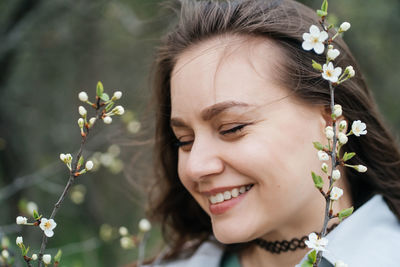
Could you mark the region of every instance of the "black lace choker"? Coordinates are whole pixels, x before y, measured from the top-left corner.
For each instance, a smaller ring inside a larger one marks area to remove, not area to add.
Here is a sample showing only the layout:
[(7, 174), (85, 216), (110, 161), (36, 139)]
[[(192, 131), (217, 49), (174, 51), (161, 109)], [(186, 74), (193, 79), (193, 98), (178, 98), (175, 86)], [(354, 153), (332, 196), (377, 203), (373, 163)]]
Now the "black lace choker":
[[(306, 248), (306, 246), (305, 241), (308, 240), (308, 236), (304, 236), (299, 239), (300, 238), (294, 238), (289, 241), (285, 240), (281, 241), (276, 241), (272, 242), (264, 240), (260, 238), (254, 240), (254, 243), (260, 247), (274, 254), (279, 254), (282, 252), (294, 251), (298, 249), (302, 249)], [(334, 229), (338, 224), (334, 224), (329, 228), (327, 230), (328, 233)]]

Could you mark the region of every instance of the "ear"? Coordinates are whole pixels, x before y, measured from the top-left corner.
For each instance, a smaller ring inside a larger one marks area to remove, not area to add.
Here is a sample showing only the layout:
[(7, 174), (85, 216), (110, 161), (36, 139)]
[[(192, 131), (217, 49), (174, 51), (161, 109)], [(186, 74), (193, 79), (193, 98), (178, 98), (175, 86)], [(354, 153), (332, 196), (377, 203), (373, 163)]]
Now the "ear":
[[(331, 108), (328, 106), (323, 106), (325, 107), (321, 107), (320, 112), (321, 110), (321, 114), (325, 122), (325, 127), (334, 125), (333, 124), (333, 121), (331, 115)], [(348, 125), (348, 120), (342, 115), (336, 119), (336, 132), (339, 132), (339, 123), (344, 120), (346, 121), (346, 127), (344, 130), (345, 133), (347, 133)]]

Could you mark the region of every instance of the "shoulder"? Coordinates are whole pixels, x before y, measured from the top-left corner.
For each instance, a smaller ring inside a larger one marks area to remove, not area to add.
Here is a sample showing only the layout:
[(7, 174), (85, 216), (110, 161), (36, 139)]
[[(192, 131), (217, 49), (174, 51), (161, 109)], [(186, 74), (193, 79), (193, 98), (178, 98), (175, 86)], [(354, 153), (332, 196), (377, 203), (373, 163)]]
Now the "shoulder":
[(186, 266), (195, 267), (205, 267), (203, 266), (212, 267), (218, 267), (220, 263), (224, 250), (222, 245), (216, 241), (206, 241), (199, 246), (192, 256), (188, 258), (175, 260), (166, 262), (156, 263), (144, 266), (142, 267), (188, 267)]
[(328, 248), (329, 253), (323, 256), (333, 264), (336, 260), (341, 260), (353, 267), (359, 267), (381, 266), (390, 267), (399, 266), (400, 258), (400, 253), (397, 252), (400, 245), (400, 223), (395, 214), (391, 211), (381, 195), (376, 195), (362, 206), (352, 215), (341, 223), (338, 227), (327, 236), (329, 241)]

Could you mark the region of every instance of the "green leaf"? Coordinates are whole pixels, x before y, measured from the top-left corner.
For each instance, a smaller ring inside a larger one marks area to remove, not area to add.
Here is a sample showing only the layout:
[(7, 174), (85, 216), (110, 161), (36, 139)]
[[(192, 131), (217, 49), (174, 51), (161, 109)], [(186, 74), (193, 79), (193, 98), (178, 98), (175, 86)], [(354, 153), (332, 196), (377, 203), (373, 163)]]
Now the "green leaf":
[(345, 161), (349, 160), (355, 156), (356, 154), (357, 153), (353, 152), (348, 153), (346, 151), (343, 157), (343, 161)]
[(313, 68), (319, 71), (322, 71), (322, 67), (321, 64), (318, 63), (314, 60), (312, 60), (312, 64)]
[(322, 176), (316, 175), (313, 171), (311, 174), (316, 188), (321, 189), (323, 188), (324, 183), (321, 177)]
[(349, 216), (353, 213), (354, 209), (354, 207), (352, 207), (350, 208), (344, 209), (340, 211), (338, 217), (340, 221), (341, 221), (345, 218)]
[(328, 13), (322, 10), (318, 10), (316, 11), (318, 16), (322, 18), (322, 17), (326, 17), (328, 14)]
[(317, 254), (315, 250), (312, 250), (308, 255), (308, 259), (311, 263), (315, 263), (316, 262)]
[(107, 93), (103, 93), (100, 97), (100, 99), (104, 101), (108, 101), (110, 98), (108, 94)]
[(313, 267), (313, 263), (309, 262), (310, 261), (306, 261), (302, 263), (301, 267)]
[(99, 81), (97, 84), (96, 93), (98, 97), (101, 97), (103, 95), (104, 89), (103, 84)]
[(82, 156), (80, 156), (78, 163), (79, 166), (82, 166), (84, 163), (84, 157)]
[(33, 216), (35, 220), (38, 220), (40, 216), (39, 215), (37, 211), (35, 209), (33, 212)]
[(328, 1), (326, 0), (324, 0), (322, 4), (321, 9), (322, 11), (327, 12), (328, 8)]
[(57, 253), (54, 257), (54, 261), (56, 262), (60, 262), (61, 257), (62, 255), (62, 251), (59, 249)]
[(319, 142), (313, 142), (314, 147), (318, 150), (323, 150), (324, 149), (323, 145)]

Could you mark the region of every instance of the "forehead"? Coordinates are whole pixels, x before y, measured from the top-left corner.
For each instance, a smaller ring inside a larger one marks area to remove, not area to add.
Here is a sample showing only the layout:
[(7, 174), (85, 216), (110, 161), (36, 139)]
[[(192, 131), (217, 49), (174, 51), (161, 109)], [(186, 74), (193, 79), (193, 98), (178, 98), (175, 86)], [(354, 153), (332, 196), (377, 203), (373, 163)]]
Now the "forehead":
[(183, 112), (188, 108), (199, 109), (224, 101), (240, 101), (257, 105), (276, 100), (289, 94), (278, 82), (278, 76), (282, 67), (281, 61), (283, 57), (283, 53), (274, 42), (266, 38), (242, 36), (219, 36), (194, 45), (180, 55), (176, 63), (171, 76), (171, 94), (172, 114)]

